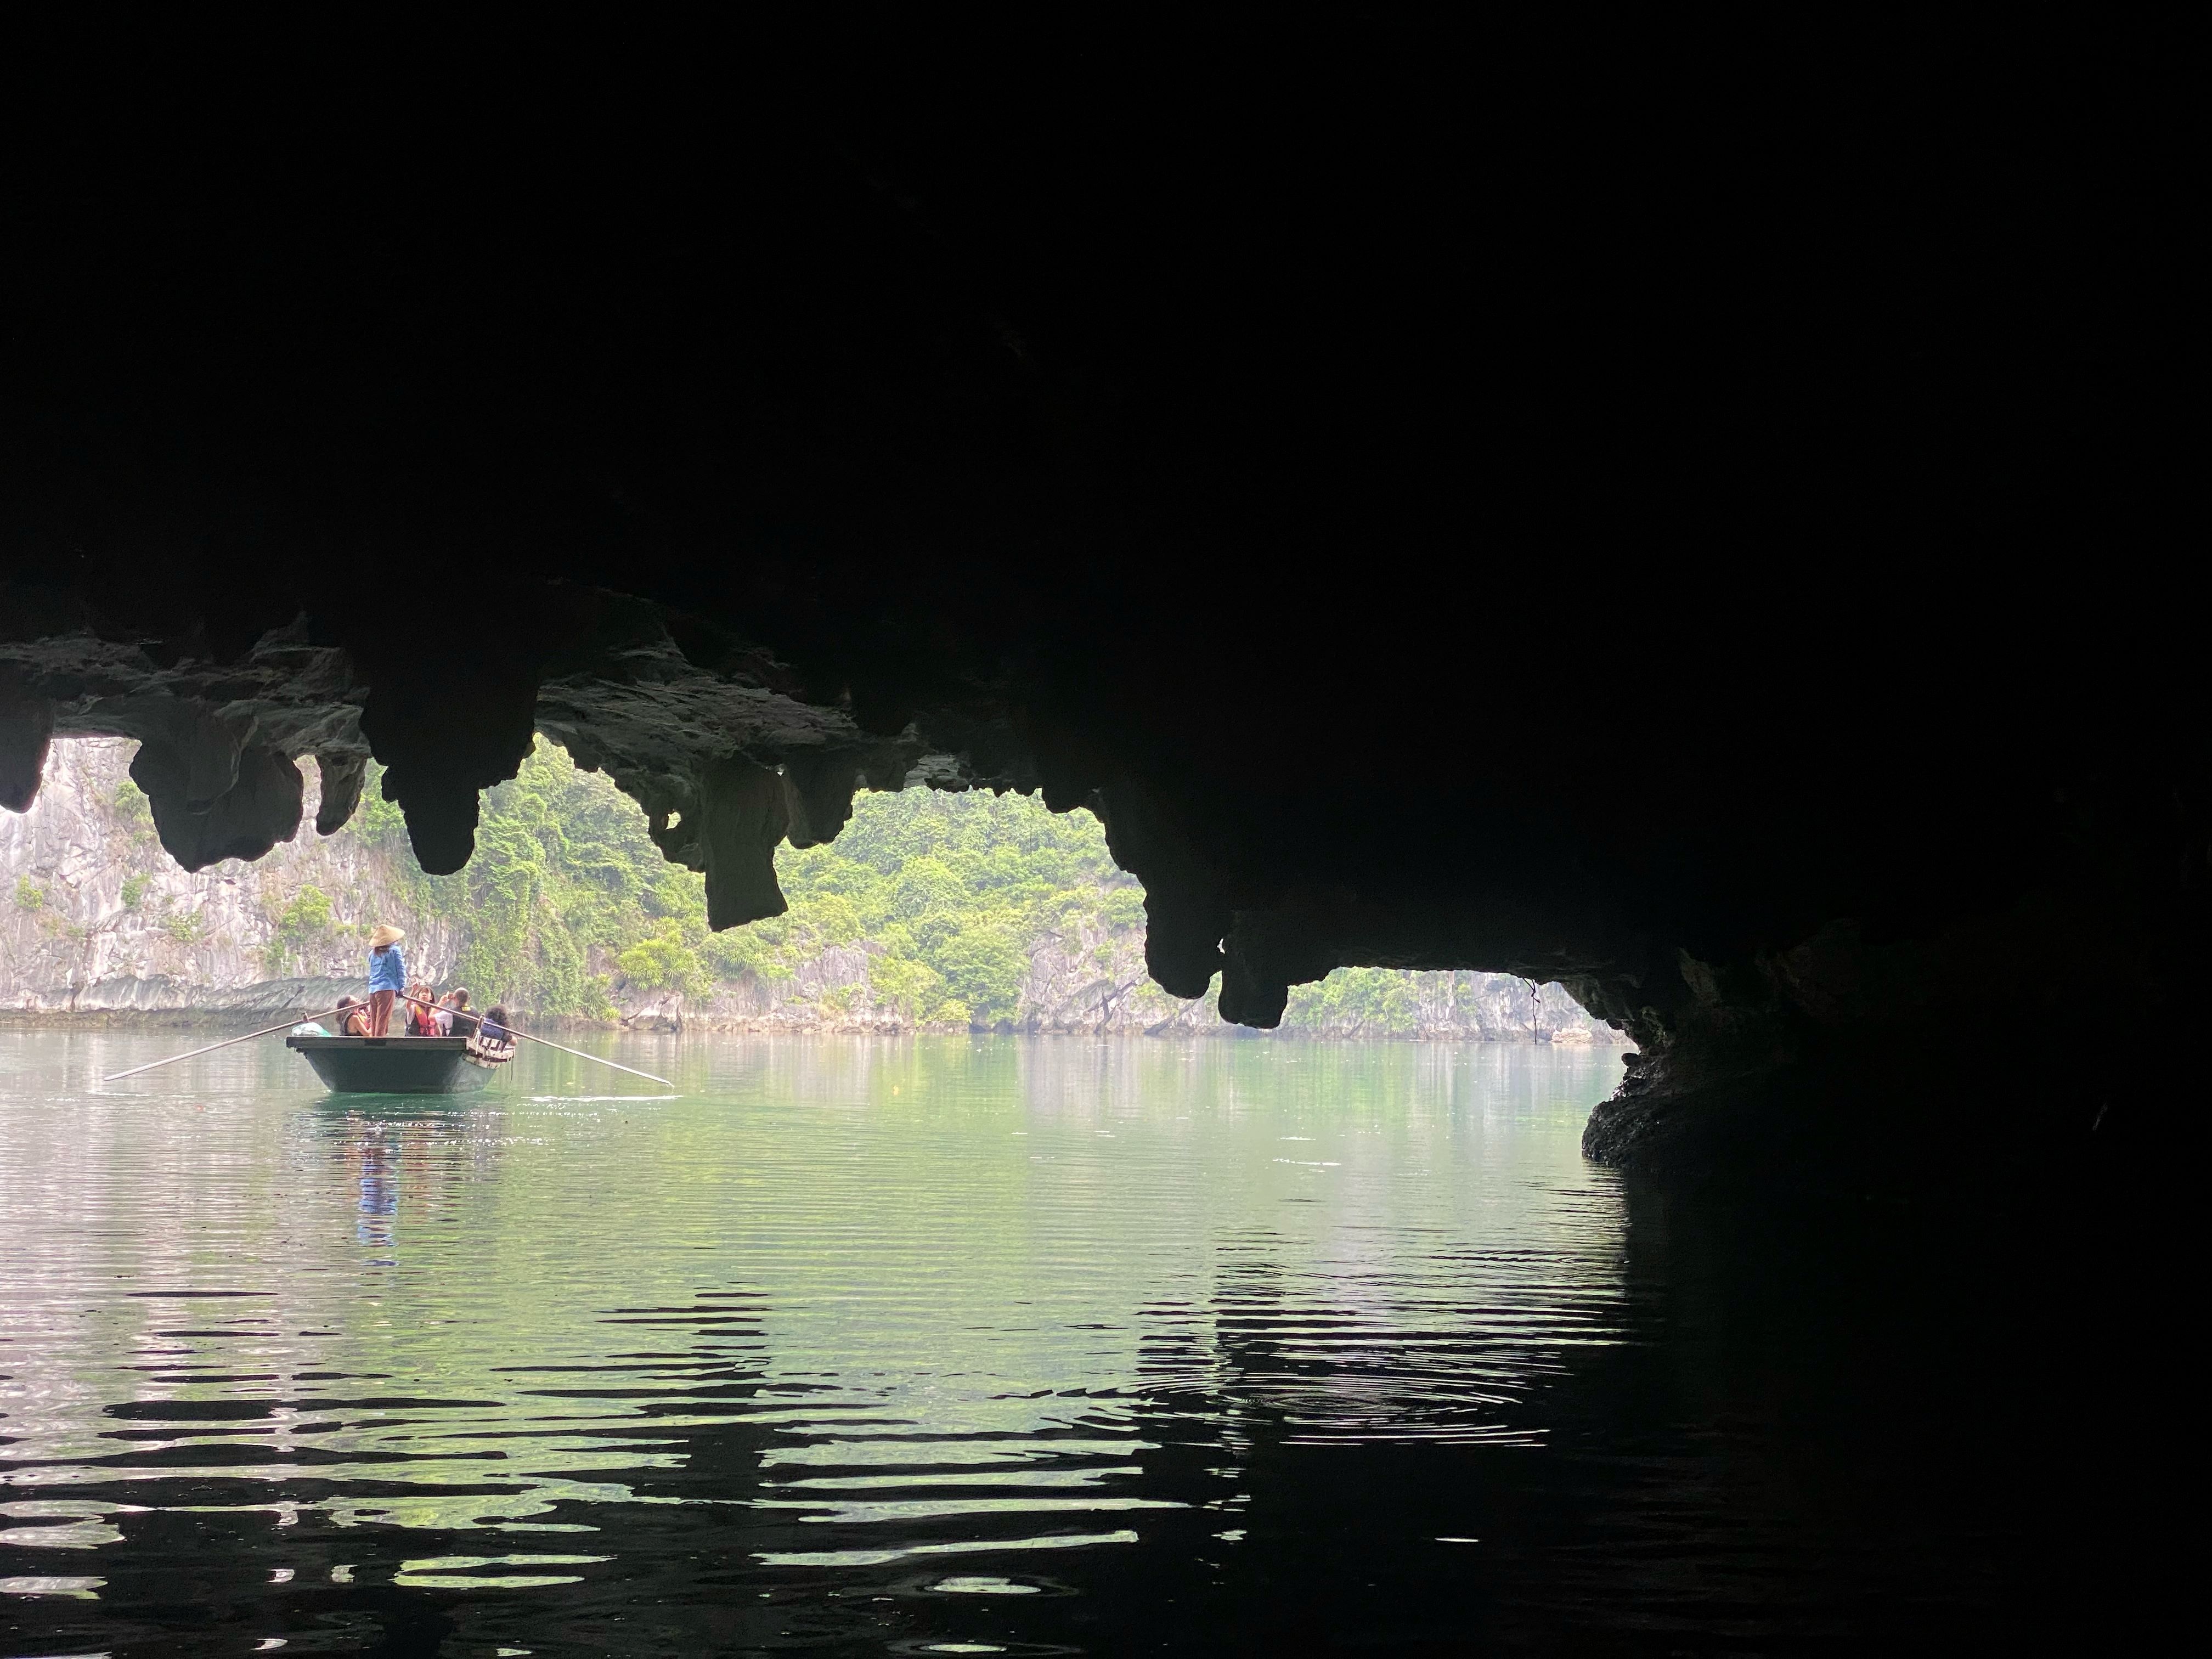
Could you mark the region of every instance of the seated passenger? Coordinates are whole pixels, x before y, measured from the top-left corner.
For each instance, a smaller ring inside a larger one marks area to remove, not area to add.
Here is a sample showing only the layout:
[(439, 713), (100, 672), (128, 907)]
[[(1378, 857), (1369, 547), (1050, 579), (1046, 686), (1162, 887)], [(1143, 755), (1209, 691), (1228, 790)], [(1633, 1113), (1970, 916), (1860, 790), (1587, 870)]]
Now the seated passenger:
[(475, 1032), (467, 1041), (467, 1054), (480, 1064), (494, 1066), (504, 1063), (511, 1059), (516, 1049), (515, 1033), (506, 1023), (507, 1016), (503, 1006), (495, 1006), (485, 1017), (470, 1017), (476, 1024)]
[(368, 1002), (346, 995), (340, 1000), (336, 1015), (338, 1024), (337, 1035), (347, 1036), (364, 1036), (371, 1035), (371, 1011)]
[(442, 1035), (433, 996), (428, 986), (418, 983), (406, 991), (407, 1014), (406, 1034), (411, 1036), (437, 1036)]
[(475, 1034), (479, 1025), (478, 1017), (468, 1012), (471, 994), (465, 988), (457, 988), (440, 1000), (439, 1021), (447, 1035), (465, 1038)]

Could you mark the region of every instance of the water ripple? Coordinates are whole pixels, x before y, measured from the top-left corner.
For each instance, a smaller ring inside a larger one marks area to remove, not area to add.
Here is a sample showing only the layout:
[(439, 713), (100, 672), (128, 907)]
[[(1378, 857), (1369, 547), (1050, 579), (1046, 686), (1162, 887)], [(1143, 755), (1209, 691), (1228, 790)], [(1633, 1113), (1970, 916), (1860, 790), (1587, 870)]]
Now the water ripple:
[[(321, 1097), (274, 1055), (231, 1050), (129, 1092), (94, 1093), (81, 1079), (160, 1050), (106, 1036), (50, 1057), (0, 1102), (0, 1594), (19, 1606), (163, 1607), (178, 1553), (228, 1540), (228, 1604), (286, 1623), (310, 1584), (325, 1612), (403, 1589), (517, 1651), (629, 1651), (614, 1622), (663, 1607), (684, 1632), (631, 1645), (868, 1640), (986, 1651), (943, 1607), (1065, 1598), (1065, 1564), (1140, 1556), (1204, 1582), (1250, 1540), (1255, 1460), (1346, 1457), (1407, 1445), (1475, 1458), (1544, 1443), (1543, 1390), (1576, 1350), (1622, 1340), (1620, 1211), (1606, 1180), (1574, 1155), (1571, 1124), (1612, 1080), (1604, 1056), (1514, 1069), (1449, 1050), (1267, 1071), (1266, 1055), (1057, 1046), (712, 1044), (685, 1051), (681, 1097), (591, 1097), (569, 1084), (574, 1062), (538, 1056), (517, 1087), (459, 1104)], [(995, 1555), (996, 1571), (915, 1580), (917, 1562)], [(737, 1599), (763, 1619), (685, 1625)], [(1003, 1562), (1060, 1561), (1051, 1581)]]

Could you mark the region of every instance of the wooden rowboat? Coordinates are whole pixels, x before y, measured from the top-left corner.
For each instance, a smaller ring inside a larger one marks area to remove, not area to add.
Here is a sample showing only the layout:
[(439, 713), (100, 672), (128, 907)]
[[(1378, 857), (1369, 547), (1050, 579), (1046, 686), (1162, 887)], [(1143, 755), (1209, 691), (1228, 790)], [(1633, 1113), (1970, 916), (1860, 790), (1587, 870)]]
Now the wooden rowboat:
[[(483, 1087), (495, 1070), (514, 1059), (520, 1041), (526, 1040), (674, 1089), (673, 1080), (507, 1028), (503, 1039), (488, 1036), (482, 1030), (466, 1037), (361, 1037), (297, 1034), (321, 1030), (311, 1020), (344, 1012), (350, 1001), (293, 1025), (287, 1046), (305, 1054), (327, 1085), (337, 1093), (400, 1094), (458, 1092)], [(286, 1030), (281, 1024), (225, 1039), (103, 1078), (101, 1083), (112, 1083)]]
[(462, 1092), (484, 1087), (501, 1063), (472, 1049), (474, 1040), (462, 1037), (377, 1037), (290, 1036), (286, 1046), (303, 1054), (326, 1085), (337, 1093), (404, 1094)]

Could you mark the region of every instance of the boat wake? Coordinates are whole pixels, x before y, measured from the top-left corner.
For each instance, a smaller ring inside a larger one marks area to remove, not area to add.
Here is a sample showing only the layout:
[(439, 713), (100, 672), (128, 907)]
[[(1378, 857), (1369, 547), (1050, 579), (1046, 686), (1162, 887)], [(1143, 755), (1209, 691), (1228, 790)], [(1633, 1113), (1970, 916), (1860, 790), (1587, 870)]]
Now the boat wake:
[(594, 1103), (621, 1102), (653, 1102), (681, 1099), (682, 1096), (673, 1093), (651, 1096), (582, 1096), (553, 1095), (531, 1096), (526, 1098), (536, 1103)]

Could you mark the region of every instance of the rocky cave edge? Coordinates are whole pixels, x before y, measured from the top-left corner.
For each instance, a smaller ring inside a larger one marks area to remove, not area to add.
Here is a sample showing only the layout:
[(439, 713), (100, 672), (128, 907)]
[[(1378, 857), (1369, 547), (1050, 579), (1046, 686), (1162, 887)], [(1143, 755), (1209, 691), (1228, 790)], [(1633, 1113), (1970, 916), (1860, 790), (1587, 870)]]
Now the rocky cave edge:
[[(428, 871), (466, 862), (481, 790), (512, 775), (539, 731), (639, 800), (666, 856), (702, 872), (717, 928), (779, 913), (775, 849), (834, 839), (859, 787), (1013, 788), (1099, 813), (1116, 860), (1145, 884), (1153, 977), (1249, 1026), (1275, 1024), (1290, 988), (1343, 965), (1486, 969), (1557, 981), (1638, 1044), (1628, 1083), (1591, 1120), (1587, 1150), (1625, 1164), (1765, 1146), (1806, 1162), (1879, 1130), (2079, 1138), (2112, 1110), (2060, 1054), (2021, 1052), (2069, 963), (2117, 975), (2141, 1023), (2200, 1024), (2212, 797), (2183, 620), (2144, 600), (2141, 567), (2163, 544), (2125, 399), (2156, 356), (2100, 298), (2146, 250), (2124, 191), (2057, 174), (1991, 197), (1974, 170), (2003, 163), (1873, 142), (1760, 195), (1738, 153), (1690, 193), (1608, 173), (1599, 222), (1538, 190), (1488, 225), (1442, 229), (1430, 207), (1481, 182), (1437, 145), (1317, 167), (1291, 141), (1182, 156), (1171, 176), (1099, 147), (762, 143), (686, 132), (687, 171), (635, 165), (637, 135), (545, 154), (495, 204), (457, 183), (452, 155), (290, 155), (222, 167), (94, 143), (11, 208), (9, 570), (0, 597), (0, 805), (24, 811), (53, 736), (127, 735), (164, 847), (190, 869), (301, 834), (302, 761), (322, 769), (320, 834), (347, 820), (373, 755)], [(1666, 237), (1680, 258), (1628, 281), (1606, 249), (1622, 228)], [(2142, 1133), (2166, 1108), (2130, 1101), (2112, 1127)]]

